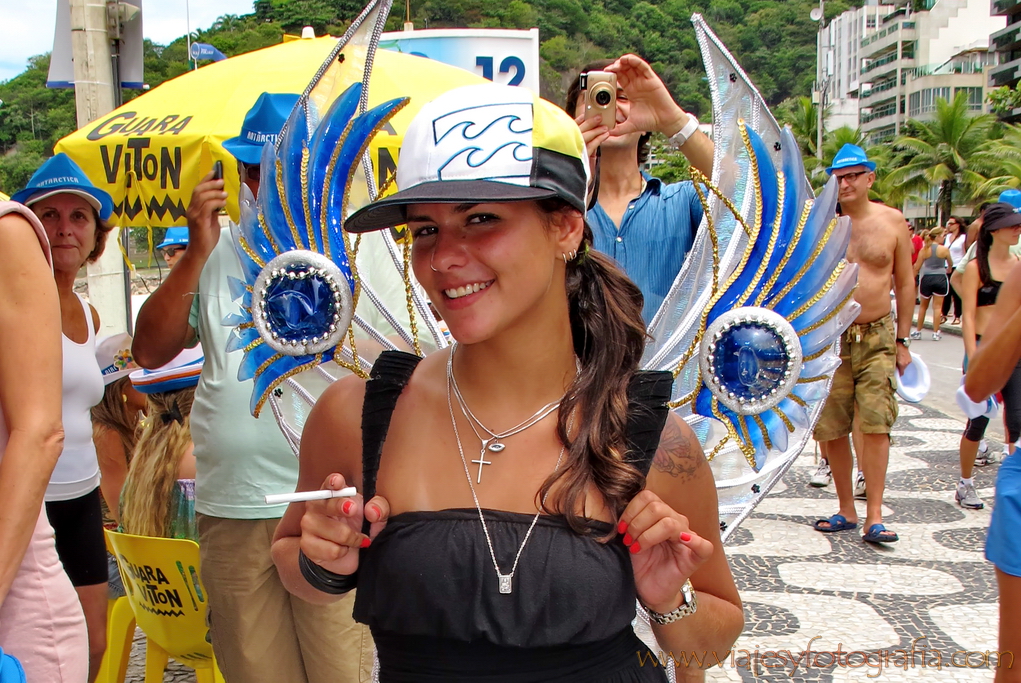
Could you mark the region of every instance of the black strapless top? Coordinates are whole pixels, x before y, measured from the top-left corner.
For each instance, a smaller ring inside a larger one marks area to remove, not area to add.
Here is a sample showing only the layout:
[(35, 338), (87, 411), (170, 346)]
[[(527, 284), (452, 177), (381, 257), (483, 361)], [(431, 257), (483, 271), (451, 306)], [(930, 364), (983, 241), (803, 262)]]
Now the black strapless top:
[[(381, 683), (439, 682), (532, 683), (555, 681), (566, 683), (662, 683), (666, 678), (632, 628), (636, 594), (628, 550), (617, 538), (602, 544), (597, 539), (613, 529), (607, 522), (589, 521), (590, 535), (575, 534), (562, 516), (540, 515), (514, 573), (512, 594), (502, 594), (476, 509), (408, 512), (393, 516), (368, 549), (362, 550), (353, 617), (370, 627), (378, 651)], [(363, 423), (363, 496), (373, 496), (382, 444), (397, 397), (414, 368), (413, 356), (388, 351), (378, 359), (367, 387)], [(640, 373), (632, 383), (629, 429), (629, 460), (647, 473), (665, 420), (672, 379), (670, 373)], [(508, 573), (534, 515), (495, 510), (483, 510), (500, 570)]]
[(977, 292), (977, 297), (976, 306), (979, 307), (991, 306), (995, 304), (998, 297), (998, 293), (1002, 284), (1002, 281), (990, 280), (990, 282), (980, 287)]

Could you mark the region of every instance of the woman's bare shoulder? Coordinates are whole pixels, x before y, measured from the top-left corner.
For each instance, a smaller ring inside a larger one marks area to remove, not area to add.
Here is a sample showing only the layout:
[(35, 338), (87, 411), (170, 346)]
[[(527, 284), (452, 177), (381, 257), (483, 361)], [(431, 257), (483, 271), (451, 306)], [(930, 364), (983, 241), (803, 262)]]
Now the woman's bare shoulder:
[(670, 412), (661, 434), (660, 441), (652, 465), (653, 470), (668, 475), (681, 483), (691, 479), (704, 467), (708, 467), (700, 442), (688, 424), (674, 412)]

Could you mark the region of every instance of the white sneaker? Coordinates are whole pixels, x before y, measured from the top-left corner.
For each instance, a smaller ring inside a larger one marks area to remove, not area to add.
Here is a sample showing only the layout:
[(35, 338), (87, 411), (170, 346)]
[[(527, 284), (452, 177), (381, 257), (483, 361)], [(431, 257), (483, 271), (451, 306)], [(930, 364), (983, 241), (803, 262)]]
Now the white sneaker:
[(915, 340), (920, 340), (921, 338), (921, 332), (918, 330), (912, 330), (909, 335), (910, 339)]
[(827, 460), (824, 458), (821, 459), (817, 468), (810, 480), (810, 485), (814, 487), (821, 488), (830, 484), (831, 480), (831, 474), (830, 467)]
[(937, 341), (941, 340), (942, 336), (941, 332), (937, 331), (932, 333), (932, 339), (933, 341)]
[(984, 509), (984, 502), (978, 497), (973, 484), (969, 484), (959, 481), (956, 488), (955, 499), (961, 507), (969, 509)]
[(855, 478), (853, 494), (856, 499), (866, 499), (866, 487), (865, 478), (863, 472), (858, 471)]

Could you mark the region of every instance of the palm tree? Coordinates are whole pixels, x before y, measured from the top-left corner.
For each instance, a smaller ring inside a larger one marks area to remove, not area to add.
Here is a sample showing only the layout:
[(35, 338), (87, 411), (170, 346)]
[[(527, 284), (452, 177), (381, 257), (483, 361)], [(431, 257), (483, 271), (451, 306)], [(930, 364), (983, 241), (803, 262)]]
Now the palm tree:
[(892, 177), (893, 171), (903, 163), (903, 154), (887, 143), (881, 143), (868, 148), (867, 155), (876, 165), (876, 178), (870, 191), (870, 199), (881, 202), (892, 207), (902, 207), (906, 200), (915, 194), (914, 188), (907, 184), (895, 181)]
[[(816, 156), (818, 123), (818, 107), (810, 97), (800, 96), (784, 100), (776, 109), (777, 117), (780, 123), (790, 125), (807, 164), (808, 158)], [(827, 106), (823, 113), (825, 131), (825, 121), (829, 116), (831, 107)]]
[(982, 172), (988, 179), (976, 188), (974, 198), (978, 201), (991, 201), (1003, 190), (1021, 188), (1021, 124), (1007, 125), (1001, 138), (988, 140), (974, 156), (975, 169)]
[(894, 147), (902, 149), (908, 154), (905, 162), (889, 174), (890, 183), (903, 186), (907, 193), (923, 191), (934, 185), (939, 186), (936, 204), (940, 225), (950, 216), (954, 200), (966, 201), (986, 179), (975, 167), (975, 158), (996, 122), (996, 117), (990, 114), (970, 115), (968, 111), (968, 99), (966, 93), (962, 92), (951, 102), (939, 99), (935, 118), (930, 121), (909, 121), (908, 128), (915, 135), (902, 135), (894, 140)]

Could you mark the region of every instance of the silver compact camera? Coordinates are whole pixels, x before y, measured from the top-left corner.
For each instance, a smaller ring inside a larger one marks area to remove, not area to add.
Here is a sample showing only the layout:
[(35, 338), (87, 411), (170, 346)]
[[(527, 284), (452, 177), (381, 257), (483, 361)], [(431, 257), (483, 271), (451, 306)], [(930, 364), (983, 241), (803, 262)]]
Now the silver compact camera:
[(616, 123), (616, 104), (617, 78), (615, 73), (603, 71), (590, 71), (581, 75), (580, 82), (581, 89), (585, 91), (585, 119), (600, 119), (600, 124), (612, 130)]

